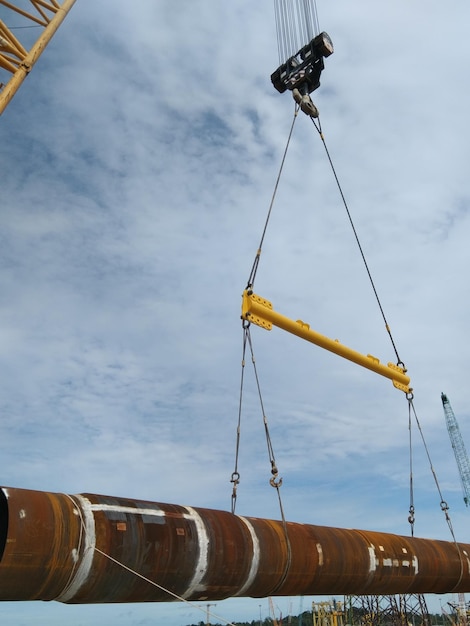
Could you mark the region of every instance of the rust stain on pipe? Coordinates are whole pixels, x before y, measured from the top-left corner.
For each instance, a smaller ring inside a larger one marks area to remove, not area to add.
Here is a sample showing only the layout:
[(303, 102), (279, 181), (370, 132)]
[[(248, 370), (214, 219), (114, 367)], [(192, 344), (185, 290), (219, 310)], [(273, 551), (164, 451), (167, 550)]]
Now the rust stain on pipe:
[[(217, 600), (234, 596), (349, 595), (470, 592), (470, 545), (400, 536), (370, 531), (341, 529), (288, 522), (287, 526), (288, 542), (281, 521), (242, 517), (223, 511), (87, 494), (75, 496), (2, 487), (0, 491), (0, 601), (53, 600), (70, 603), (173, 601), (167, 590), (187, 600)], [(133, 571), (156, 583), (158, 587), (133, 573)]]

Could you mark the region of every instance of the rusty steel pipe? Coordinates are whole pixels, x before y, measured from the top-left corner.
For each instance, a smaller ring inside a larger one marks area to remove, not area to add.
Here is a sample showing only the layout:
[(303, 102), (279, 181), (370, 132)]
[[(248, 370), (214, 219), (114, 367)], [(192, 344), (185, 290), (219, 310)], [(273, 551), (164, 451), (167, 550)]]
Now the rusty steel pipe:
[(341, 529), (287, 522), (288, 545), (283, 525), (280, 521), (243, 517), (222, 511), (96, 495), (68, 495), (2, 487), (0, 491), (0, 601), (55, 600), (67, 603), (89, 603), (167, 601), (177, 598), (192, 600), (217, 600), (233, 596), (349, 595), (470, 592), (470, 545), (400, 536), (370, 531)]

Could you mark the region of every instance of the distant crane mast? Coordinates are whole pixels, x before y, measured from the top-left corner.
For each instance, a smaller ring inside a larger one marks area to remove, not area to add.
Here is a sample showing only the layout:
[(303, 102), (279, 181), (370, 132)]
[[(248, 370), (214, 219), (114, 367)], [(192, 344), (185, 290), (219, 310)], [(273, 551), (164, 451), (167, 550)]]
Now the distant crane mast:
[(441, 398), (444, 410), (447, 428), (458, 467), (463, 490), (465, 504), (469, 507), (470, 501), (470, 462), (466, 450), (463, 439), (461, 435), (457, 420), (451, 406), (446, 394), (441, 393)]
[(455, 621), (449, 615), (449, 618), (453, 626), (468, 626), (469, 622), (470, 614), (470, 603), (466, 602), (464, 593), (458, 593), (458, 604), (451, 602), (447, 603), (451, 608), (455, 614)]
[[(11, 23), (7, 25), (0, 18), (0, 114), (3, 112), (21, 85), (43, 51), (69, 12), (76, 0), (30, 0), (31, 6), (29, 12), (19, 6), (19, 2), (14, 3), (6, 0), (0, 0), (0, 7), (6, 7)], [(34, 26), (40, 29), (40, 34), (35, 43), (30, 45), (25, 41)], [(22, 42), (13, 31), (20, 27), (22, 35)], [(6, 83), (2, 82), (4, 75), (10, 75)], [(15, 22), (21, 23), (18, 27)]]
[(276, 618), (275, 613), (275, 609), (272, 597), (268, 598), (270, 610), (272, 616), (273, 626), (282, 626), (282, 614), (281, 612), (279, 622)]

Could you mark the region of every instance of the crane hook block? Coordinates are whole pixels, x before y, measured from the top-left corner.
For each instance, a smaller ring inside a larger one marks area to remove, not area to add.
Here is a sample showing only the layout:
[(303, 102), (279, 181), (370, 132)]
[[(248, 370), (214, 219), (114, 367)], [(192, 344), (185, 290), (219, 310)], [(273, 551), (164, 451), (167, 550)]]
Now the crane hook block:
[(309, 94), (301, 94), (299, 90), (296, 88), (292, 91), (294, 99), (297, 103), (302, 111), (308, 116), (314, 118), (319, 118), (319, 112), (317, 108), (312, 101)]
[(324, 66), (323, 58), (330, 56), (334, 50), (331, 39), (326, 32), (322, 32), (304, 46), (277, 69), (271, 76), (271, 80), (273, 85), (280, 93), (297, 88), (302, 95), (306, 95), (317, 89), (320, 85), (320, 76)]
[(366, 368), (391, 380), (394, 386), (405, 393), (411, 393), (411, 388), (409, 387), (410, 379), (406, 372), (405, 368), (393, 363), (383, 364), (375, 357), (369, 354), (365, 355), (354, 350), (342, 344), (336, 339), (329, 338), (311, 329), (310, 325), (300, 320), (294, 321), (273, 310), (271, 302), (254, 293), (250, 289), (244, 291), (242, 298), (242, 319), (271, 331), (273, 325)]

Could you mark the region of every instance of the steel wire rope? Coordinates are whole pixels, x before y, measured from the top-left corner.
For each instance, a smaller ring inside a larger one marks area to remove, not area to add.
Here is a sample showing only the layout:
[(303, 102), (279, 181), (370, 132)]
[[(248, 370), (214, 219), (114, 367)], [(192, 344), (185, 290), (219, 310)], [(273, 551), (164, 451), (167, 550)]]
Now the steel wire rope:
[(319, 24), (316, 0), (283, 0), (274, 0), (274, 7), (279, 58), (280, 65), (296, 53), (300, 47), (308, 43), (319, 31)]
[(284, 21), (283, 16), (283, 7), (282, 0), (274, 0), (277, 8), (279, 20), (278, 43), (280, 47), (280, 53), (279, 62), (282, 63), (284, 59), (285, 49), (285, 31), (283, 28)]
[(11, 30), (27, 29), (36, 28), (43, 28), (43, 26), (38, 24), (34, 25), (22, 26), (7, 26), (8, 29)]
[(287, 1), (287, 28), (289, 36), (289, 48), (288, 55), (289, 57), (295, 52), (298, 47), (297, 41), (297, 37), (295, 29), (295, 21), (294, 8), (292, 2)]
[(320, 32), (320, 26), (318, 12), (316, 0), (313, 0), (313, 4), (312, 17), (314, 25), (314, 30), (315, 34), (319, 34)]
[(412, 403), (408, 402), (408, 419), (409, 441), (409, 498), (410, 502), (409, 511), (408, 521), (410, 525), (410, 530), (412, 538), (414, 535), (415, 516), (414, 495), (413, 468), (413, 457), (412, 434), (411, 404)]
[(409, 514), (408, 521), (410, 525), (411, 535), (413, 538), (414, 534), (415, 513), (414, 500), (413, 471), (413, 460), (412, 437), (412, 431), (411, 408), (411, 404), (412, 403), (408, 402), (408, 418), (409, 440), (409, 459), (410, 475), (409, 479), (410, 501)]
[(318, 133), (321, 139), (335, 180), (345, 209), (364, 265), (374, 294), (388, 334), (394, 350), (397, 360), (397, 365), (404, 367), (404, 363), (400, 358), (383, 308), (368, 264), (350, 211), (337, 174), (333, 162), (326, 144), (319, 117), (318, 118), (318, 123), (311, 117), (312, 122)]
[(229, 621), (213, 612), (205, 608), (199, 606), (159, 584), (126, 565), (105, 552), (94, 546), (94, 551), (100, 554), (122, 568), (155, 587), (176, 599), (185, 603), (189, 606), (198, 610), (211, 617), (222, 621), (227, 626), (236, 626), (233, 622)]
[(297, 15), (296, 22), (297, 27), (296, 30), (297, 35), (296, 40), (296, 48), (298, 49), (304, 44), (302, 43), (307, 43), (306, 39), (307, 35), (305, 34), (307, 25), (305, 21), (306, 20), (302, 20), (302, 10), (300, 4), (301, 0), (296, 0), (295, 11), (296, 17)]
[(258, 267), (263, 245), (274, 203), (277, 193), (288, 150), (292, 136), (295, 123), (300, 108), (296, 103), (294, 111), (294, 115), (286, 144), (274, 188), (265, 222), (260, 241), (248, 280), (246, 289), (252, 289), (253, 287)]
[[(233, 485), (231, 500), (231, 512), (235, 514), (237, 495), (237, 488), (241, 479), (238, 469), (241, 431), (241, 419), (242, 411), (246, 346), (249, 345), (262, 414), (269, 460), (271, 467), (271, 474), (270, 485), (276, 489), (287, 549), (287, 557), (286, 566), (280, 584), (284, 581), (290, 566), (292, 552), (280, 489), (283, 480), (278, 478), (278, 472), (268, 424), (265, 412), (257, 370), (250, 330), (250, 323), (245, 320), (242, 322), (243, 338), (242, 365), (239, 398), (238, 419), (236, 441), (235, 466), (230, 481)], [(259, 244), (248, 280), (246, 290), (252, 290), (254, 283), (265, 237), (284, 166), (294, 127), (300, 108), (296, 103), (294, 110), (294, 114), (271, 199)]]
[[(413, 402), (413, 393), (410, 391), (407, 395), (409, 407), (410, 451), (410, 503), (409, 516), (408, 520), (411, 526), (411, 531), (412, 537), (414, 532), (415, 513), (413, 489), (413, 481), (411, 449), (411, 409), (413, 412), (427, 457), (430, 464), (430, 468), (440, 497), (440, 506), (445, 516), (451, 536), (459, 554), (461, 571), (460, 581), (463, 574), (463, 564), (459, 546), (456, 540), (451, 519), (449, 513), (449, 507), (443, 496), (436, 473), (434, 469), (429, 451)], [(394, 350), (397, 360), (397, 365), (401, 365), (406, 370), (403, 362), (400, 358), (376, 288), (361, 244), (345, 197), (329, 152), (326, 144), (319, 117), (318, 124), (312, 116), (311, 119), (321, 139), (329, 162), (344, 206), (352, 229), (378, 305), (388, 334)]]
[(282, 576), (276, 588), (281, 587), (287, 576), (291, 564), (292, 550), (288, 533), (288, 529), (284, 511), (280, 489), (282, 485), (282, 478), (278, 478), (279, 474), (277, 466), (266, 414), (257, 370), (250, 330), (250, 324), (246, 324), (244, 329), (247, 337), (247, 342), (250, 348), (251, 357), (255, 378), (256, 386), (262, 414), (264, 428), (269, 460), (270, 462), (272, 475), (269, 482), (272, 487), (276, 489), (283, 528), (287, 550), (287, 556), (285, 568)]
[[(243, 342), (242, 369), (239, 400), (238, 418), (236, 447), (235, 468), (230, 481), (233, 483), (232, 496), (232, 513), (234, 513), (236, 507), (237, 489), (240, 479), (240, 475), (238, 471), (238, 466), (241, 423), (246, 346), (248, 341), (250, 347), (258, 391), (263, 417), (269, 458), (273, 475), (270, 482), (277, 490), (281, 515), (286, 532), (286, 540), (290, 551), (290, 544), (287, 535), (287, 526), (285, 520), (285, 516), (279, 489), (282, 483), (282, 480), (276, 485), (277, 473), (277, 467), (274, 473), (275, 464), (274, 453), (270, 436), (269, 429), (265, 415), (259, 380), (255, 364), (250, 332), (250, 323), (244, 320), (242, 324), (243, 332)], [(294, 114), (275, 184), (259, 244), (248, 280), (246, 289), (251, 290), (253, 287), (258, 267), (264, 241), (284, 166), (294, 127), (300, 107), (296, 104), (294, 110)]]
[(459, 580), (456, 585), (457, 588), (463, 578), (464, 566), (461, 551), (455, 535), (449, 511), (449, 504), (444, 500), (436, 472), (434, 468), (429, 450), (414, 405), (413, 400), (414, 398), (412, 393), (408, 393), (407, 397), (410, 413), (412, 410), (417, 427), (420, 434), (427, 458), (430, 465), (430, 469), (440, 498), (440, 507), (444, 515), (453, 541), (459, 556), (460, 568), (460, 575)]
[(244, 376), (246, 361), (246, 347), (249, 346), (255, 379), (262, 416), (269, 461), (271, 466), (271, 474), (270, 485), (275, 488), (277, 493), (281, 517), (286, 537), (286, 541), (288, 548), (288, 564), (290, 563), (291, 557), (291, 547), (287, 532), (287, 527), (280, 489), (282, 485), (282, 478), (278, 478), (279, 472), (277, 466), (266, 414), (261, 389), (254, 353), (250, 330), (250, 324), (245, 322), (243, 325), (243, 341), (242, 370), (240, 388), (238, 419), (236, 441), (235, 466), (230, 480), (233, 484), (231, 503), (231, 511), (233, 515), (236, 512), (237, 488), (240, 481), (240, 474), (238, 470), (241, 429), (241, 421), (243, 398)]
[[(95, 545), (91, 545), (85, 550), (92, 550), (96, 552), (130, 573), (141, 579), (172, 597), (206, 614), (208, 613), (208, 609), (199, 606), (163, 586), (155, 581), (152, 580), (100, 549)], [(72, 501), (75, 506), (79, 516), (80, 520), (81, 529), (84, 535), (89, 536), (89, 534), (83, 517), (81, 508), (70, 495), (64, 494)], [(233, 622), (229, 621), (222, 617), (210, 611), (209, 610), (209, 615), (222, 621), (227, 626), (236, 626)], [(71, 573), (67, 586), (69, 585), (72, 575)], [(79, 548), (81, 543), (82, 534), (81, 533)], [(74, 565), (74, 570), (75, 568), (76, 562)], [(66, 587), (62, 593), (66, 590)]]
[(314, 16), (316, 9), (315, 4), (310, 0), (297, 0), (297, 9), (299, 24), (299, 30), (301, 34), (301, 45), (304, 45), (313, 39), (314, 35), (318, 33), (317, 26)]
[(230, 482), (233, 484), (231, 500), (231, 513), (235, 515), (237, 495), (237, 490), (240, 480), (240, 474), (238, 469), (240, 445), (241, 429), (241, 421), (243, 400), (244, 380), (246, 348), (247, 340), (247, 333), (244, 325), (242, 357), (241, 366), (241, 375), (239, 396), (238, 419), (236, 438), (235, 458), (234, 469), (231, 476)]
[(233, 485), (231, 500), (231, 513), (236, 514), (237, 490), (240, 480), (240, 474), (238, 470), (241, 429), (241, 420), (243, 400), (244, 376), (246, 361), (246, 347), (249, 346), (254, 373), (257, 391), (261, 409), (269, 460), (271, 467), (271, 472), (270, 485), (276, 489), (276, 490), (287, 550), (287, 555), (285, 569), (278, 585), (278, 587), (282, 585), (286, 578), (291, 564), (292, 556), (292, 552), (280, 489), (282, 485), (282, 478), (278, 478), (279, 474), (277, 466), (268, 423), (261, 391), (261, 387), (257, 370), (250, 330), (250, 322), (243, 321), (243, 338), (242, 369), (240, 387), (238, 418), (236, 441), (235, 464), (230, 481)]
[(277, 39), (278, 52), (279, 64), (281, 65), (283, 61), (282, 43), (281, 38), (282, 37), (281, 32), (281, 19), (279, 11), (279, 5), (278, 0), (275, 0), (274, 4), (275, 16)]
[(286, 13), (286, 9), (285, 5), (284, 0), (275, 0), (276, 4), (278, 8), (279, 20), (279, 28), (278, 41), (280, 45), (281, 49), (280, 64), (288, 57), (288, 35), (286, 25), (287, 20)]
[(312, 16), (311, 3), (306, 0), (300, 0), (303, 5), (303, 14), (305, 30), (305, 40), (302, 45), (304, 45), (310, 42), (313, 38), (315, 33), (313, 19), (312, 21)]
[(280, 486), (282, 485), (282, 478), (278, 479), (278, 469), (276, 463), (274, 451), (270, 434), (268, 422), (264, 406), (259, 378), (257, 370), (249, 324), (245, 329), (247, 340), (249, 346), (254, 373), (257, 391), (260, 404), (265, 432), (268, 455), (271, 467), (271, 471), (272, 477), (270, 481), (271, 485), (276, 487), (278, 491)]
[(281, 0), (283, 20), (284, 29), (283, 27), (284, 41), (284, 55), (286, 60), (290, 55), (290, 48), (291, 44), (290, 39), (290, 34), (288, 28), (288, 14), (286, 5), (285, 0)]

